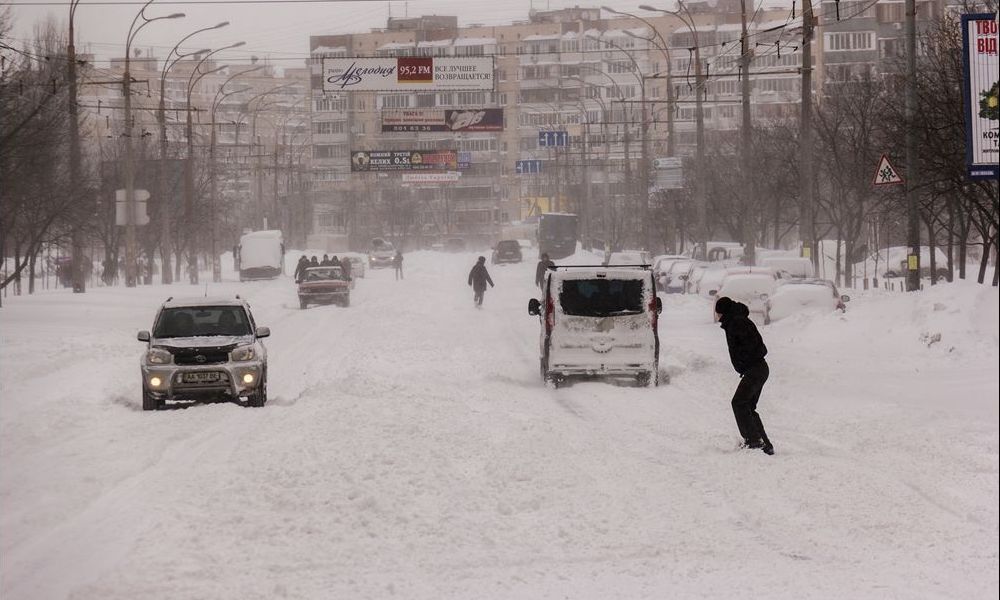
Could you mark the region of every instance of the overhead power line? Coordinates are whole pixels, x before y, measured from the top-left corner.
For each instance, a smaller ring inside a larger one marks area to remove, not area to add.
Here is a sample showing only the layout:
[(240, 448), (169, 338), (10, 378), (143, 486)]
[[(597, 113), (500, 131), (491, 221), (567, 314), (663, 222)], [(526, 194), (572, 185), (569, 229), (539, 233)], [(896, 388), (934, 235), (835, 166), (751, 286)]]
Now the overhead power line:
[[(240, 4), (324, 4), (347, 3), (370, 3), (381, 2), (385, 0), (167, 0), (158, 2), (156, 6), (171, 5), (217, 5)], [(99, 0), (90, 2), (81, 2), (80, 5), (87, 6), (118, 6), (143, 5), (147, 2), (140, 0), (108, 1)], [(12, 6), (68, 6), (72, 3), (66, 0), (60, 1), (44, 1), (4, 2)]]

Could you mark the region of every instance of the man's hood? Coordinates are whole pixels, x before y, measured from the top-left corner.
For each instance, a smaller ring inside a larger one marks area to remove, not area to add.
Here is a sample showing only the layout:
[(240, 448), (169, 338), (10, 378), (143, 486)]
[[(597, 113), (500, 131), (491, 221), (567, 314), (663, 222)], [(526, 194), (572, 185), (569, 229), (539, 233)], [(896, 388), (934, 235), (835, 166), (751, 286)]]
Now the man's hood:
[(728, 311), (720, 316), (720, 322), (724, 328), (726, 323), (733, 318), (740, 317), (748, 318), (750, 313), (749, 309), (745, 304), (735, 301), (733, 301)]

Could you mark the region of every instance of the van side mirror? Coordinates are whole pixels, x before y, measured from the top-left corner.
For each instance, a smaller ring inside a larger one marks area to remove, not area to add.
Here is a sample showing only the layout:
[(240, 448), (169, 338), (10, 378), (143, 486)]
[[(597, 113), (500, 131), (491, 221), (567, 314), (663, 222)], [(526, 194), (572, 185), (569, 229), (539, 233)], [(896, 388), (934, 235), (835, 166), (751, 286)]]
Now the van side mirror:
[(850, 296), (846, 295), (843, 295), (840, 297), (842, 302), (849, 302), (850, 300)]
[(717, 294), (717, 290), (709, 290), (708, 295), (711, 297), (715, 297)]
[(536, 316), (540, 315), (540, 300), (533, 298), (528, 301), (528, 314), (531, 315)]
[(765, 293), (764, 293), (760, 295), (760, 299), (765, 301), (768, 299), (769, 295)]
[(657, 314), (661, 314), (663, 309), (662, 300), (658, 295), (655, 299), (654, 304), (655, 309)]
[(257, 327), (254, 335), (258, 338), (265, 338), (270, 336), (270, 331), (268, 327)]
[(150, 331), (139, 331), (137, 335), (137, 340), (143, 342), (150, 342)]

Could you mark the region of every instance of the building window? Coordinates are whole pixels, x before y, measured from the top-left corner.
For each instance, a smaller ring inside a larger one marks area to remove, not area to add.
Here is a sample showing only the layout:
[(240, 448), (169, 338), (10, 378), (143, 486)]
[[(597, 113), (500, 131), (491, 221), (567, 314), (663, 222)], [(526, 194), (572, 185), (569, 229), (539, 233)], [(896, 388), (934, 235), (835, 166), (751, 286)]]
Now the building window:
[(848, 32), (826, 33), (825, 38), (825, 43), (827, 51), (869, 51), (875, 49), (875, 36), (874, 32), (869, 31), (867, 32)]
[(402, 109), (409, 108), (410, 104), (410, 98), (409, 94), (393, 94), (389, 95), (384, 95), (380, 97), (382, 109)]
[(341, 134), (345, 132), (345, 121), (323, 121), (314, 123), (314, 133), (320, 135)]
[(486, 96), (485, 92), (457, 92), (457, 101), (459, 106), (480, 106), (486, 104)]
[(347, 156), (347, 146), (342, 144), (332, 145), (322, 145), (318, 144), (313, 146), (314, 152), (314, 158), (326, 159), (327, 158), (343, 158)]
[(436, 94), (418, 94), (416, 97), (416, 104), (418, 108), (430, 108), (436, 106)]

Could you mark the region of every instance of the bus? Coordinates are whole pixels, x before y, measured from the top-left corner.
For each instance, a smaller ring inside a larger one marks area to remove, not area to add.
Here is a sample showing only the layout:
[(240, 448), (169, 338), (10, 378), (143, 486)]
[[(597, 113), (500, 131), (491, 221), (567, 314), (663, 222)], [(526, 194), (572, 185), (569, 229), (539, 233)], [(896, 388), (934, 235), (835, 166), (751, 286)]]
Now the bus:
[(578, 216), (574, 214), (560, 213), (544, 213), (539, 216), (538, 231), (538, 239), (539, 255), (546, 254), (553, 260), (567, 257), (575, 253), (578, 234)]

